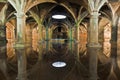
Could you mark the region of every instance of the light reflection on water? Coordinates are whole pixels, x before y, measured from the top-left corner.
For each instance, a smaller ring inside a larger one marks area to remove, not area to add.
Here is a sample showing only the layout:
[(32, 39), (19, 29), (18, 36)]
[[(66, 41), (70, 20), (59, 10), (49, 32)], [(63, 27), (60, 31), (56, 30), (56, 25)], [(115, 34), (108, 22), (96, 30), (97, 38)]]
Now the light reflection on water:
[[(0, 80), (17, 80), (15, 79), (22, 80), (118, 80), (120, 79), (119, 72), (120, 74), (119, 67), (119, 56), (116, 57), (110, 56), (111, 52), (111, 47), (110, 43), (107, 42), (102, 45), (105, 45), (101, 48), (92, 48), (86, 47), (86, 44), (80, 44), (72, 42), (62, 43), (47, 42), (42, 42), (44, 43), (36, 43), (34, 44), (36, 45), (27, 47), (19, 48), (14, 48), (12, 43), (8, 43), (7, 45), (1, 45), (0, 48)], [(55, 62), (58, 61), (66, 62), (67, 65), (65, 67), (59, 68), (54, 68), (52, 65), (53, 62)], [(119, 50), (118, 48), (118, 52), (119, 54)]]

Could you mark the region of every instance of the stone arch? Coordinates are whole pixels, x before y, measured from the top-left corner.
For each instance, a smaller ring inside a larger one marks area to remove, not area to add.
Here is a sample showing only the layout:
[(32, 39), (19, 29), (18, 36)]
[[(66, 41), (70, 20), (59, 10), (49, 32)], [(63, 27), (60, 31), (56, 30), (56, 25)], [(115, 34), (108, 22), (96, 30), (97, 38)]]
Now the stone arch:
[[(99, 36), (100, 34), (99, 39), (99, 43), (103, 46), (104, 46), (105, 38), (108, 37), (104, 35), (107, 35), (105, 33), (105, 29), (106, 31), (105, 27), (110, 24), (109, 30), (110, 28), (111, 30), (111, 26), (113, 25), (111, 25), (113, 13), (113, 11), (111, 7), (111, 4), (109, 3), (105, 3), (100, 9), (100, 11), (98, 11), (102, 14), (99, 16)], [(107, 41), (110, 42), (110, 41), (111, 40)], [(110, 34), (111, 34), (111, 33), (110, 32)]]
[[(33, 7), (39, 4), (46, 3), (52, 3), (58, 5), (58, 3), (52, 0), (46, 1), (42, 0), (44, 1), (39, 1), (35, 4), (33, 4), (30, 6), (28, 6), (30, 7), (25, 10), (26, 11), (25, 14), (27, 12)], [(73, 19), (75, 19), (75, 15), (71, 9), (70, 9), (68, 5), (64, 3), (60, 3), (59, 5), (65, 8), (67, 11), (68, 12), (72, 15)], [(49, 12), (50, 12), (50, 11), (49, 10)]]
[(106, 3), (106, 4), (112, 13), (113, 16), (113, 9), (110, 3)]

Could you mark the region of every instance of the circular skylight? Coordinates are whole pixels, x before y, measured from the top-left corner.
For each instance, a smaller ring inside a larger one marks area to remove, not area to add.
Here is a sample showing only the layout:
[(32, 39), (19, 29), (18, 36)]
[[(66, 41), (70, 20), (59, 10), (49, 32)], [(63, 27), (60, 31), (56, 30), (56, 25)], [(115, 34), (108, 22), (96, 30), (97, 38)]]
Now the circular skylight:
[(55, 19), (65, 19), (67, 17), (64, 15), (60, 15), (56, 14), (58, 15), (53, 15), (52, 18)]
[(61, 61), (56, 61), (58, 62), (53, 62), (52, 65), (54, 67), (59, 67), (57, 68), (64, 67), (66, 66), (66, 63)]

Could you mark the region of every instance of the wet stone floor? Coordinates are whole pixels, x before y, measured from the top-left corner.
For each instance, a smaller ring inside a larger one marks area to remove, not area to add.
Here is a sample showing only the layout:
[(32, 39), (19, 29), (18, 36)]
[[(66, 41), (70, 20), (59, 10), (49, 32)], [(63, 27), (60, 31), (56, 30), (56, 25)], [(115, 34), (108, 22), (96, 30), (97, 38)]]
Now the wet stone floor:
[(57, 41), (59, 42), (51, 42), (35, 43), (29, 44), (32, 46), (20, 47), (14, 47), (13, 43), (9, 43), (2, 45), (0, 45), (0, 80), (120, 80), (120, 60), (119, 56), (120, 52), (119, 49), (112, 48), (114, 49), (112, 50), (110, 43), (106, 42), (102, 48), (92, 48), (86, 47), (86, 43), (82, 43), (66, 42), (61, 42)]

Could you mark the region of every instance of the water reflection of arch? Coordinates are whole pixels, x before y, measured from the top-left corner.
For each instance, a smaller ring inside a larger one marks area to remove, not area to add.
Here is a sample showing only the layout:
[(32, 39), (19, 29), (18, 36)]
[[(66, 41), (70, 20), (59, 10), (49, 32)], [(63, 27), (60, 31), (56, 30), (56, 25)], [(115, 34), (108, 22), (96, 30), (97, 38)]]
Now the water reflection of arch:
[[(59, 77), (60, 78), (59, 76), (61, 76), (61, 78), (64, 78), (69, 72), (72, 68), (75, 63), (74, 60), (73, 55), (72, 54), (68, 55), (70, 56), (62, 57), (63, 53), (62, 55), (49, 51), (47, 51), (47, 52), (40, 56), (42, 56), (42, 59), (35, 64), (30, 71), (30, 74), (28, 75), (34, 75), (32, 76), (28, 76), (32, 78), (35, 77), (37, 79), (47, 80), (49, 77), (49, 79), (53, 79), (53, 78), (58, 80), (60, 79), (56, 79)], [(63, 61), (67, 63), (67, 66), (62, 68), (54, 68), (52, 65), (53, 61), (54, 63), (56, 61)], [(47, 75), (47, 77), (45, 76), (42, 75)], [(47, 79), (44, 79), (45, 78)]]
[(61, 53), (67, 53), (68, 49), (68, 44), (64, 43), (63, 44), (61, 43), (54, 43), (53, 42), (52, 47), (56, 52)]
[[(79, 80), (79, 78), (83, 79), (83, 74), (86, 74), (84, 69), (82, 64), (78, 62), (76, 62), (76, 58), (74, 54), (75, 53), (73, 53), (68, 49), (69, 50), (65, 53), (61, 53), (63, 54), (58, 53), (55, 51), (50, 51), (52, 50), (47, 51), (43, 54), (40, 56), (42, 57), (41, 60), (38, 61), (29, 71), (29, 75), (28, 75), (30, 79), (36, 79), (34, 78), (44, 80), (48, 80), (48, 78), (50, 79), (54, 79), (58, 80), (61, 79), (59, 80), (64, 79), (69, 79), (71, 78), (73, 80)], [(53, 61), (54, 62), (57, 61), (62, 61), (66, 62), (67, 66), (62, 68), (54, 68), (52, 65)], [(77, 74), (80, 76), (75, 75)], [(64, 46), (63, 44), (62, 46)]]

